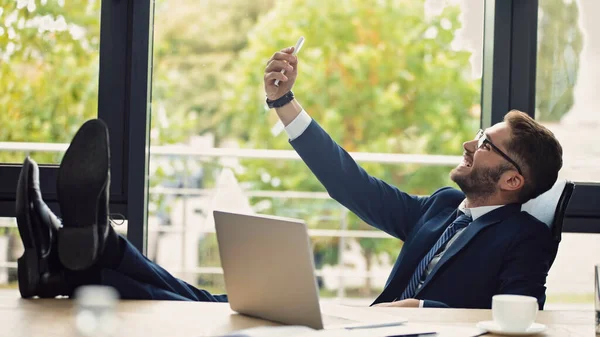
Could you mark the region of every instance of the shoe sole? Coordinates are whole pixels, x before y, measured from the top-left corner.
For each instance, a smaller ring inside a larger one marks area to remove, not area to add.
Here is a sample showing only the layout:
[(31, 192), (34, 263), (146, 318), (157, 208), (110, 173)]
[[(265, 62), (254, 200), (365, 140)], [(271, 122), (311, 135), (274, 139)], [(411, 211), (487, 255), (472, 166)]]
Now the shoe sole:
[(17, 261), (18, 286), (22, 298), (30, 298), (36, 296), (40, 280), (39, 265), (39, 260), (36, 251), (25, 250), (22, 256)]
[(34, 169), (34, 164), (26, 157), (19, 177), (17, 189), (16, 210), (17, 225), (24, 248), (24, 252), (17, 262), (18, 282), (20, 294), (24, 298), (29, 298), (35, 296), (39, 281), (40, 273), (38, 259), (39, 259), (38, 248), (35, 243), (33, 230), (29, 210), (29, 188), (25, 188), (30, 185), (30, 171)]
[(58, 233), (58, 253), (60, 261), (66, 268), (73, 270), (85, 270), (95, 263), (101, 251), (103, 242), (100, 238), (106, 236), (104, 232), (108, 230), (108, 226), (98, 226), (99, 199), (108, 181), (109, 163), (108, 132), (105, 124), (98, 119), (86, 122), (77, 132), (64, 156), (60, 166), (57, 185), (57, 194), (62, 216), (63, 226)]

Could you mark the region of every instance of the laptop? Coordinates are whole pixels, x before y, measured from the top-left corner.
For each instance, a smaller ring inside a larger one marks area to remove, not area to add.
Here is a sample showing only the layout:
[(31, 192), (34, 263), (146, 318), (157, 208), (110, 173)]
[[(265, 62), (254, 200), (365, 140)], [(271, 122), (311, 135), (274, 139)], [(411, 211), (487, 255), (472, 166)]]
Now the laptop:
[[(318, 288), (315, 276), (312, 250), (306, 224), (301, 220), (265, 215), (251, 215), (219, 211), (213, 211), (220, 257), (224, 274), (225, 285), (231, 309), (239, 313), (285, 324), (307, 326), (314, 329), (323, 329), (324, 323), (319, 302)], [(327, 326), (361, 326), (352, 321), (337, 317), (325, 316)], [(393, 322), (376, 325), (381, 326), (396, 325), (407, 321), (396, 317)]]

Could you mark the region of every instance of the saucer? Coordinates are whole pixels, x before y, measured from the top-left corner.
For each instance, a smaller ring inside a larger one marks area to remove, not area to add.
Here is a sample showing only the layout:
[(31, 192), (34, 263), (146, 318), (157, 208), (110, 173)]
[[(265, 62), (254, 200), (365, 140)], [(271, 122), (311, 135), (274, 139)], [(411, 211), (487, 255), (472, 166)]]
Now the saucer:
[(477, 323), (477, 327), (491, 333), (510, 336), (522, 336), (538, 334), (544, 332), (546, 329), (546, 325), (539, 323), (533, 323), (527, 330), (523, 331), (504, 331), (496, 322), (492, 321), (484, 321)]

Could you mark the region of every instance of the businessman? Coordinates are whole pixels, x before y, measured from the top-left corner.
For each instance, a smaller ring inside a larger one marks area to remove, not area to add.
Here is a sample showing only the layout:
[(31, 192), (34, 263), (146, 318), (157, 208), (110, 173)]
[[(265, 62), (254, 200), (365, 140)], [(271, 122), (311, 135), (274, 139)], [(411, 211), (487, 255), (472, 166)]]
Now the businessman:
[[(562, 148), (552, 133), (522, 112), (512, 111), (505, 116), (504, 121), (476, 134), (474, 139), (463, 143), (463, 160), (449, 175), (461, 190), (441, 188), (428, 197), (411, 196), (368, 174), (303, 110), (291, 91), (298, 74), (298, 58), (292, 55), (292, 47), (274, 54), (268, 62), (264, 78), (267, 101), (276, 111), (286, 128), (291, 144), (332, 197), (357, 215), (367, 223), (403, 241), (404, 245), (391, 272), (384, 290), (375, 301), (375, 305), (406, 307), (424, 306), (433, 307), (489, 308), (494, 294), (518, 294), (536, 297), (541, 310), (545, 301), (545, 279), (558, 247), (547, 226), (521, 210), (521, 204), (549, 190), (555, 182), (562, 165)], [(280, 81), (279, 87), (274, 85), (275, 79)]]
[[(293, 48), (288, 48), (274, 54), (267, 64), (264, 77), (267, 104), (275, 110), (286, 127), (291, 144), (333, 198), (355, 213), (366, 222), (404, 241), (404, 246), (391, 272), (384, 290), (375, 301), (375, 306), (489, 308), (494, 294), (522, 294), (536, 297), (541, 309), (545, 300), (545, 279), (558, 248), (545, 225), (521, 210), (521, 204), (548, 190), (555, 182), (562, 163), (562, 149), (552, 133), (521, 112), (513, 111), (506, 115), (505, 121), (477, 134), (474, 139), (464, 143), (464, 160), (450, 174), (461, 190), (443, 188), (426, 197), (411, 196), (368, 174), (303, 110), (291, 91), (298, 73), (298, 58), (291, 55)], [(102, 284), (116, 287), (122, 298), (206, 301), (227, 301), (226, 295), (213, 295), (175, 278), (140, 254), (126, 239), (116, 234), (108, 222), (109, 148), (107, 127), (97, 119), (84, 124), (75, 136), (61, 163), (57, 189), (63, 220), (58, 220), (45, 205), (41, 197), (35, 162), (26, 158), (20, 177), (17, 194), (17, 221), (26, 252), (19, 260), (19, 287), (23, 297), (70, 295), (75, 287), (86, 284)]]

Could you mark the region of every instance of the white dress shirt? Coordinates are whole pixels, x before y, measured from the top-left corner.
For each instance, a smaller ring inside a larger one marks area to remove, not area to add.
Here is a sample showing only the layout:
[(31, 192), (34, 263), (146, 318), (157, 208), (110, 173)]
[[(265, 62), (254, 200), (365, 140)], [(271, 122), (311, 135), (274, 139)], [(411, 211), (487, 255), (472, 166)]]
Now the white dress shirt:
[(308, 127), (311, 123), (312, 119), (304, 109), (303, 109), (297, 117), (290, 123), (285, 127), (285, 130), (288, 135), (289, 140), (291, 141), (299, 137)]
[[(285, 128), (285, 130), (288, 135), (289, 140), (291, 141), (299, 137), (308, 127), (313, 119), (303, 109), (298, 116), (289, 124)], [(423, 285), (426, 278), (435, 267), (449, 247), (452, 245), (465, 229), (466, 227), (457, 231), (455, 235), (448, 241), (438, 254), (436, 254), (428, 265), (420, 282), (417, 288), (418, 289)], [(459, 205), (458, 209), (465, 214), (471, 217), (473, 221), (491, 211), (503, 206), (505, 205), (484, 206), (471, 208), (465, 207), (466, 199)], [(424, 301), (420, 299), (419, 307), (423, 307)]]

